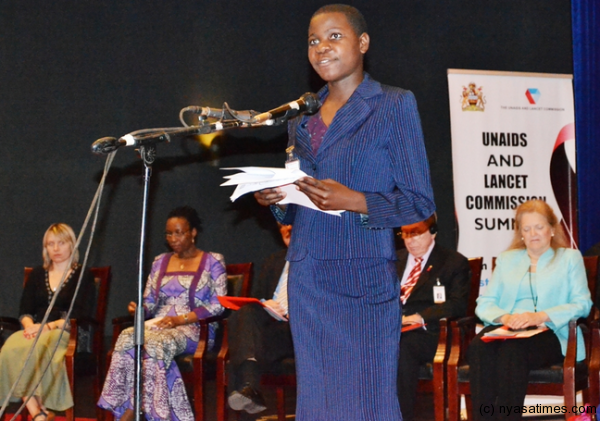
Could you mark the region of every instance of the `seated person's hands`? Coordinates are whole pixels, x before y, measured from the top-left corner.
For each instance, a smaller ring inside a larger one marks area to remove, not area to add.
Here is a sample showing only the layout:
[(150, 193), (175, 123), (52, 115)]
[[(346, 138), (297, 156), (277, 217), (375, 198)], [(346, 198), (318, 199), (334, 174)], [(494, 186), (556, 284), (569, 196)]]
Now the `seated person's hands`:
[(135, 302), (131, 301), (128, 305), (128, 311), (131, 316), (135, 315), (136, 307), (137, 309), (137, 304)]
[(178, 316), (165, 316), (160, 320), (158, 321), (153, 325), (157, 328), (162, 329), (171, 328), (175, 327), (179, 325), (179, 320)]
[(285, 311), (276, 301), (272, 300), (267, 300), (262, 303), (270, 308), (282, 317), (288, 317), (286, 316)]
[(500, 322), (504, 325), (516, 330), (526, 328), (530, 326), (538, 326), (545, 322), (550, 320), (545, 312), (526, 312), (518, 314), (506, 314), (500, 317)]
[(417, 313), (415, 313), (415, 314), (407, 316), (403, 316), (402, 319), (402, 325), (411, 324), (424, 324), (424, 321), (422, 317)]
[[(34, 339), (39, 331), (40, 325), (39, 323), (35, 323), (37, 324), (32, 324), (25, 328), (23, 333), (25, 338), (28, 339)], [(45, 325), (42, 331), (42, 333), (49, 331), (49, 329), (47, 325)]]

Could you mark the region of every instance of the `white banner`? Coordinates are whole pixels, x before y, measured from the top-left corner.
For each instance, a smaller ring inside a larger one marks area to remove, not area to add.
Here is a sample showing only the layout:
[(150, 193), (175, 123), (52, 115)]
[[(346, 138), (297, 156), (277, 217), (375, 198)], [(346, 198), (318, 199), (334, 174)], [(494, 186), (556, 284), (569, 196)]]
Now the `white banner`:
[(459, 231), (458, 251), (468, 257), (484, 256), (481, 287), (485, 288), (491, 275), (491, 258), (506, 250), (512, 240), (514, 225), (514, 209), (522, 202), (536, 198), (544, 200), (553, 208), (575, 245), (577, 237), (576, 202), (574, 110), (572, 80), (572, 75), (557, 75), (448, 69), (448, 75), (451, 123), (455, 208)]

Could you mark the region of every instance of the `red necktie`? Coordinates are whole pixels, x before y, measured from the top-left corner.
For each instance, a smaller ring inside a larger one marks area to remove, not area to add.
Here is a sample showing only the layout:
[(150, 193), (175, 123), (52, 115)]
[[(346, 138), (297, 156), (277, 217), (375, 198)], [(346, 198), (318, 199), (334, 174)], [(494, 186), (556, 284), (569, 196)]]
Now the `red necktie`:
[(415, 258), (415, 265), (411, 271), (409, 275), (405, 284), (401, 286), (401, 300), (403, 304), (405, 304), (412, 291), (418, 280), (421, 273), (421, 263), (423, 260), (423, 258)]

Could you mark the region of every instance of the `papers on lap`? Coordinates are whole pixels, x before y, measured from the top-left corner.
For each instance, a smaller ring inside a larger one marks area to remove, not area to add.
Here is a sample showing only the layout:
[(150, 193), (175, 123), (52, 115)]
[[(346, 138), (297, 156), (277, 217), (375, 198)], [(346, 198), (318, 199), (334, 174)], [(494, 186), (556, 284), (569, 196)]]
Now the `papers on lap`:
[(289, 320), (287, 318), (282, 316), (267, 305), (262, 302), (258, 299), (249, 297), (240, 297), (218, 296), (217, 298), (223, 307), (233, 310), (237, 310), (241, 307), (247, 304), (253, 303), (257, 303), (261, 305), (272, 317), (279, 321), (287, 322)]
[(229, 167), (220, 169), (225, 170), (239, 170), (243, 172), (223, 177), (229, 180), (220, 185), (223, 186), (238, 185), (230, 199), (234, 201), (241, 196), (246, 194), (267, 188), (278, 187), (286, 193), (286, 197), (279, 204), (287, 204), (292, 203), (307, 207), (315, 210), (338, 216), (345, 211), (322, 211), (303, 193), (299, 191), (293, 183), (299, 179), (308, 176), (302, 170), (293, 168), (250, 167)]
[(481, 339), (484, 342), (490, 342), (496, 340), (516, 339), (523, 338), (528, 338), (548, 330), (546, 326), (542, 325), (537, 327), (517, 330), (513, 330), (506, 326), (502, 326), (489, 332), (485, 333)]
[(425, 326), (425, 325), (421, 323), (408, 323), (402, 325), (401, 332), (406, 332), (417, 329), (426, 327)]

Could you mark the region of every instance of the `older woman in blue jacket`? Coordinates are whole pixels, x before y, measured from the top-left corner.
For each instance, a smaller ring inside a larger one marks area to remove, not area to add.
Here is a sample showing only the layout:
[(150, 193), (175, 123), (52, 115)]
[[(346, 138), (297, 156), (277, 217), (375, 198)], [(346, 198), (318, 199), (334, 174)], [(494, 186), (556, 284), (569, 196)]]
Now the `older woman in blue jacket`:
[[(472, 341), (469, 351), (470, 377), (474, 419), (488, 419), (476, 409), (483, 405), (522, 406), (525, 398), (530, 370), (562, 362), (566, 353), (569, 320), (589, 315), (592, 303), (581, 252), (568, 248), (566, 237), (557, 218), (549, 205), (539, 199), (522, 203), (516, 210), (514, 239), (510, 247), (498, 257), (496, 267), (488, 288), (477, 300), (476, 314), (487, 327)], [(484, 343), (480, 338), (486, 333), (502, 324), (515, 330), (544, 325), (549, 329), (532, 337), (522, 339)], [(584, 344), (579, 331), (577, 360), (585, 359)], [(519, 412), (501, 416), (503, 420), (522, 419)]]

